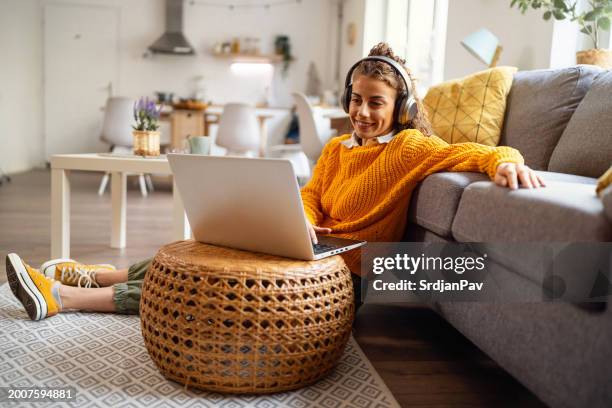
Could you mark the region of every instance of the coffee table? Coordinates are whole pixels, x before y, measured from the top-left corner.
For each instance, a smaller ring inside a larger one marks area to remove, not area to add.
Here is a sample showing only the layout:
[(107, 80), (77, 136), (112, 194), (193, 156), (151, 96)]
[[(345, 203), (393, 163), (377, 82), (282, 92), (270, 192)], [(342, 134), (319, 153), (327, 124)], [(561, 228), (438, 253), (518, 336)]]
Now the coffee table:
[[(169, 164), (165, 156), (157, 158), (146, 158), (128, 155), (114, 156), (107, 154), (92, 154), (70, 154), (52, 155), (51, 160), (51, 258), (70, 258), (70, 185), (69, 174), (71, 170), (107, 172), (111, 173), (112, 220), (110, 247), (115, 248), (126, 248), (126, 240), (127, 173), (136, 173), (172, 174)], [(192, 235), (184, 211), (184, 206), (173, 181), (173, 237), (177, 240), (187, 239)]]

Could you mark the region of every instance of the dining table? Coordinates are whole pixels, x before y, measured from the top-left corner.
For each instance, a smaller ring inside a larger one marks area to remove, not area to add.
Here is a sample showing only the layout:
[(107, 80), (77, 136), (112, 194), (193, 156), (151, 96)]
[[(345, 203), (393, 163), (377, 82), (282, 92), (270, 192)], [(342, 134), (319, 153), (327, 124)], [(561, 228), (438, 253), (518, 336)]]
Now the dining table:
[[(70, 180), (69, 175), (71, 171), (96, 171), (111, 174), (111, 198), (112, 214), (110, 248), (126, 248), (127, 183), (126, 178), (128, 173), (150, 173), (171, 175), (172, 171), (165, 155), (157, 157), (145, 157), (126, 154), (120, 155), (109, 153), (90, 153), (88, 154), (60, 154), (51, 156), (51, 258), (70, 258)], [(173, 227), (172, 236), (176, 241), (191, 238), (191, 230), (185, 214), (182, 200), (175, 183), (173, 181)]]

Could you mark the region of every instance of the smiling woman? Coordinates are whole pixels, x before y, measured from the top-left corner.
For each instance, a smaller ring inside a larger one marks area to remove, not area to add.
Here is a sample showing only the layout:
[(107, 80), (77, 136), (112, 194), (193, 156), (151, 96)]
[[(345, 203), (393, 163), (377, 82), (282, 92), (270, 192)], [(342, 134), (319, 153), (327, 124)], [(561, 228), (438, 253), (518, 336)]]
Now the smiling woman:
[[(354, 128), (353, 133), (334, 138), (327, 143), (316, 165), (312, 179), (302, 190), (302, 197), (312, 237), (316, 240), (316, 233), (329, 233), (339, 237), (359, 240), (388, 242), (401, 240), (406, 223), (406, 215), (411, 193), (417, 184), (431, 174), (442, 171), (476, 171), (485, 173), (500, 186), (518, 188), (519, 183), (528, 188), (544, 186), (541, 179), (523, 163), (523, 158), (517, 150), (509, 147), (491, 147), (473, 143), (449, 144), (433, 134), (424, 109), (415, 91), (415, 82), (403, 59), (397, 57), (386, 43), (380, 43), (371, 49), (368, 57), (356, 62), (347, 74), (342, 102), (344, 110), (348, 113)], [(342, 254), (352, 272), (358, 276), (362, 274), (359, 249)], [(355, 277), (356, 294), (360, 289), (359, 278)]]

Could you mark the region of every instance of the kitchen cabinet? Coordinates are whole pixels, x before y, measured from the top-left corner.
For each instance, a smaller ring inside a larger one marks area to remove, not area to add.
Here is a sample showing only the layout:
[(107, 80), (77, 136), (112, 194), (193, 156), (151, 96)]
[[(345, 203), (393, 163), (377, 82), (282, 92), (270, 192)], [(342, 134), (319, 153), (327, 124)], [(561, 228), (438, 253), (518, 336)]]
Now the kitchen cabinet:
[(183, 143), (189, 136), (204, 136), (204, 115), (202, 111), (175, 110), (170, 115), (171, 129), (171, 146), (174, 148), (183, 148)]

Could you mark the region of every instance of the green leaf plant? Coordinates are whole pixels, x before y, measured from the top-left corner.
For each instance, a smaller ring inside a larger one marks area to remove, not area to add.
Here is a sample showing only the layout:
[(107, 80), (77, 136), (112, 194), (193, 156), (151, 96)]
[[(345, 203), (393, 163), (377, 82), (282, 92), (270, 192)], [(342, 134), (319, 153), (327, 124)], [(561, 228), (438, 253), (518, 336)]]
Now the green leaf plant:
[(589, 8), (581, 12), (577, 12), (577, 6), (578, 0), (512, 0), (510, 4), (511, 9), (516, 5), (523, 15), (530, 8), (544, 11), (543, 15), (543, 19), (547, 21), (553, 18), (557, 20), (562, 20), (567, 19), (578, 24), (580, 28), (580, 32), (590, 37), (593, 42), (595, 49), (599, 49), (599, 38), (602, 31), (610, 30), (612, 15), (612, 0), (588, 0)]

